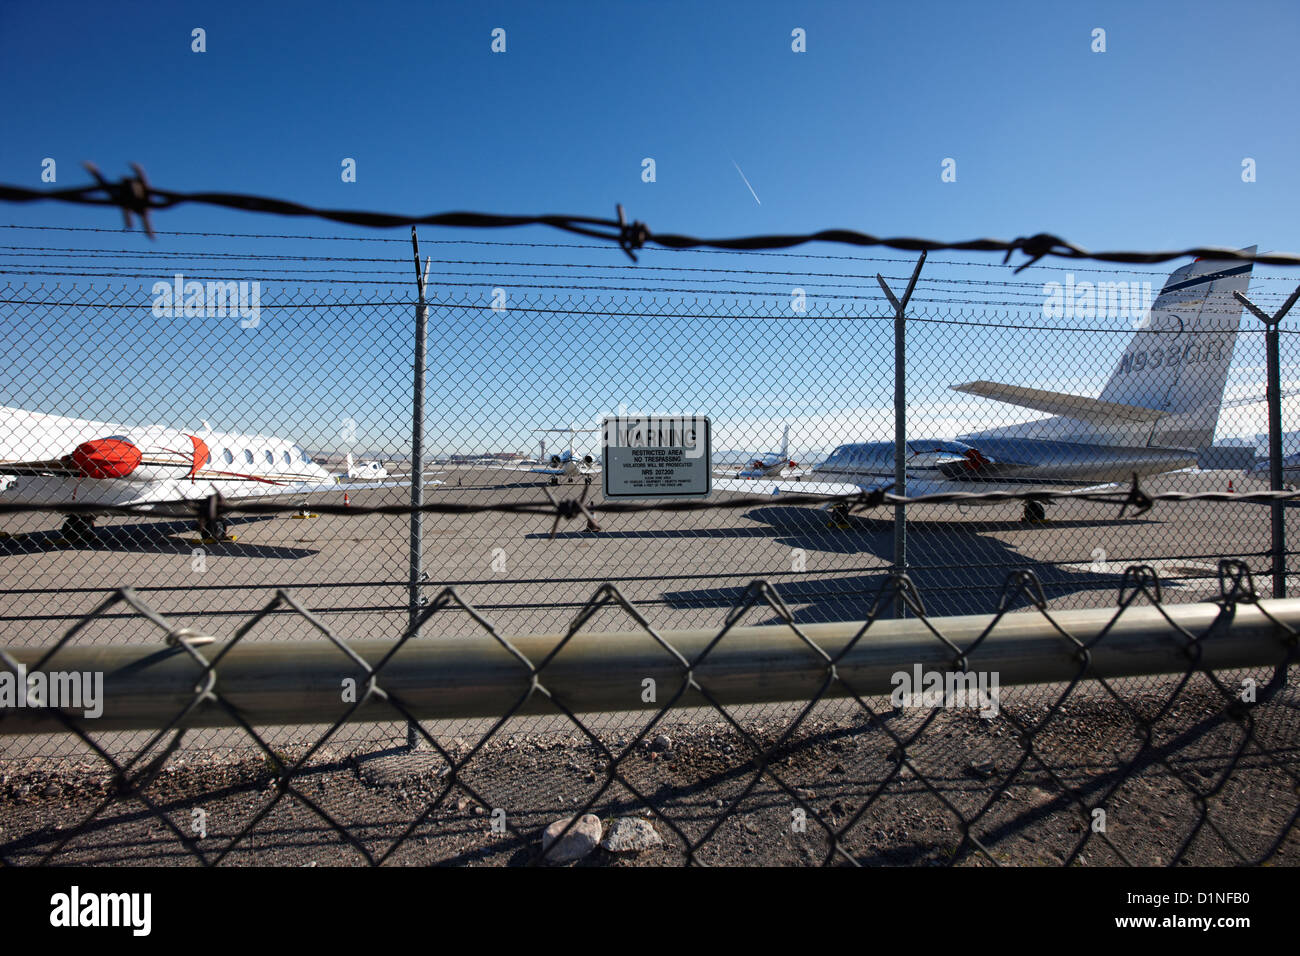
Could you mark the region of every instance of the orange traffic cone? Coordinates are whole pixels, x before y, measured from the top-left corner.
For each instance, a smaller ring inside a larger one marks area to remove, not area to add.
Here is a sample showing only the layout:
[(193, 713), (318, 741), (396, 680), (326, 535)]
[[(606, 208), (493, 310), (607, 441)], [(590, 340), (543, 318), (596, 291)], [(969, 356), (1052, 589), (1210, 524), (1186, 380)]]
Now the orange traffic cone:
[(1234, 493), (1234, 484), (1231, 478), (1228, 483), (1228, 490), (1227, 488), (1228, 493)]
[(350, 507), (350, 499), (349, 494), (345, 491), (344, 499), (344, 503), (345, 507)]

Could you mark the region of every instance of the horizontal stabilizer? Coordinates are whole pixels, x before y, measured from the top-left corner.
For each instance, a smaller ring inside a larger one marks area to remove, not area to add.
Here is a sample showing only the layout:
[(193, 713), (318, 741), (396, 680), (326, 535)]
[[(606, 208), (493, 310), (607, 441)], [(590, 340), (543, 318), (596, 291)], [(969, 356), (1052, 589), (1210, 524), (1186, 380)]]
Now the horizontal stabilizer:
[(953, 390), (1042, 412), (1096, 424), (1135, 423), (1151, 423), (1167, 416), (1167, 412), (1131, 405), (1040, 389), (983, 381), (952, 386)]

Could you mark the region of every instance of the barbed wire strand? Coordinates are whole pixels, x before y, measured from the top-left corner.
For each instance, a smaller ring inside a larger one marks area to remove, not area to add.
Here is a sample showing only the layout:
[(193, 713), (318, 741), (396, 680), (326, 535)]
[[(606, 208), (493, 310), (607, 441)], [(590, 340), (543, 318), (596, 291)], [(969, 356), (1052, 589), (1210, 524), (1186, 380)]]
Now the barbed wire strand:
[(959, 251), (1004, 253), (1006, 264), (1017, 252), (1029, 258), (1013, 271), (1019, 272), (1047, 256), (1129, 264), (1154, 264), (1189, 257), (1292, 266), (1300, 264), (1300, 256), (1288, 253), (1258, 254), (1220, 247), (1196, 246), (1180, 250), (1094, 252), (1045, 231), (1011, 240), (984, 238), (953, 242), (909, 237), (880, 237), (852, 229), (828, 229), (805, 233), (775, 234), (725, 238), (702, 238), (680, 233), (656, 233), (640, 221), (627, 222), (622, 206), (617, 207), (618, 219), (571, 215), (510, 215), (460, 211), (415, 216), (371, 211), (325, 209), (276, 198), (224, 192), (182, 192), (151, 187), (141, 166), (132, 163), (133, 174), (114, 182), (107, 180), (92, 163), (84, 164), (97, 183), (85, 186), (51, 190), (36, 190), (16, 185), (0, 185), (0, 202), (56, 201), (69, 204), (111, 206), (121, 209), (127, 229), (138, 215), (146, 235), (154, 236), (151, 212), (191, 204), (296, 217), (307, 217), (376, 229), (425, 225), (460, 228), (498, 228), (536, 225), (617, 244), (635, 262), (637, 250), (651, 244), (673, 249), (704, 248), (752, 251), (784, 249), (820, 242), (863, 247), (880, 247), (909, 252)]

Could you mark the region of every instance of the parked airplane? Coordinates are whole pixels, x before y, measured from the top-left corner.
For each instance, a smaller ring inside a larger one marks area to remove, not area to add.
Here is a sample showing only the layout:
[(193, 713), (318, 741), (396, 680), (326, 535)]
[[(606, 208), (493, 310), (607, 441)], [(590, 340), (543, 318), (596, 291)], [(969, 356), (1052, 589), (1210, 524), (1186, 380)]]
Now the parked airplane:
[[(1282, 478), (1285, 485), (1293, 486), (1300, 482), (1300, 452), (1285, 456), (1281, 459), (1282, 469)], [(1256, 462), (1246, 473), (1247, 477), (1256, 478), (1268, 483), (1271, 479), (1271, 459), (1267, 457)]]
[(804, 474), (789, 457), (789, 425), (785, 424), (780, 452), (770, 452), (756, 457), (743, 469), (733, 476), (744, 479), (774, 478), (790, 478)]
[[(911, 495), (957, 491), (1019, 491), (1028, 488), (1087, 489), (1128, 479), (1133, 473), (1145, 476), (1196, 466), (1198, 449), (1213, 443), (1242, 309), (1231, 293), (1248, 289), (1252, 263), (1199, 259), (1172, 272), (1150, 310), (1149, 322), (1134, 333), (1098, 399), (982, 380), (954, 386), (956, 391), (1050, 414), (1043, 419), (965, 434), (953, 439), (910, 439), (907, 443), (906, 492)], [(894, 442), (870, 442), (840, 445), (808, 475), (825, 486), (862, 490), (894, 487)], [(805, 481), (775, 482), (768, 493), (809, 492), (812, 486)], [(1024, 505), (1025, 521), (1042, 521), (1046, 514), (1041, 503), (1029, 502)]]
[[(72, 501), (103, 506), (92, 514), (67, 514), (61, 532), (70, 540), (89, 540), (94, 534), (94, 517), (118, 513), (121, 507), (200, 499), (215, 493), (227, 498), (308, 494), (340, 489), (336, 477), (314, 462), (301, 446), (280, 437), (213, 432), (205, 427), (202, 436), (162, 426), (134, 427), (65, 417), (0, 406), (0, 475), (5, 476), (0, 502), (45, 504)], [(200, 534), (217, 539), (228, 538), (228, 521), (221, 517), (210, 523), (200, 522)]]
[(563, 453), (551, 455), (548, 466), (531, 468), (528, 472), (551, 476), (550, 484), (557, 485), (562, 478), (571, 482), (581, 477), (586, 484), (590, 484), (594, 475), (599, 474), (600, 468), (594, 457), (590, 455), (578, 455), (573, 451), (574, 440), (577, 434), (598, 432), (600, 429), (579, 429), (572, 426), (566, 429), (539, 429), (538, 431), (548, 433), (566, 433), (570, 436), (568, 449)]
[(351, 480), (363, 480), (370, 479), (377, 480), (388, 478), (389, 474), (383, 464), (377, 461), (354, 463), (353, 457), (350, 452), (346, 457), (346, 477)]

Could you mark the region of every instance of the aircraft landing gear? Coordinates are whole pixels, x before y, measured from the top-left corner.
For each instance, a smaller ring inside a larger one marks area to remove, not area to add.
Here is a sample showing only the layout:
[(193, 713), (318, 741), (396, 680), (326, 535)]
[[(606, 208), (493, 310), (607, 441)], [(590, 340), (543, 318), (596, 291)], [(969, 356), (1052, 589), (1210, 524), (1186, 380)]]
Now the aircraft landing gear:
[(1026, 501), (1024, 507), (1022, 519), (1025, 523), (1036, 524), (1047, 522), (1045, 505), (1041, 502), (1035, 501)]
[(852, 527), (847, 504), (839, 504), (834, 506), (830, 510), (830, 519), (827, 523), (828, 527), (846, 530)]
[(227, 519), (223, 517), (217, 517), (210, 522), (206, 520), (199, 520), (198, 525), (198, 534), (203, 543), (213, 543), (232, 542), (237, 539), (229, 533), (230, 525)]
[(550, 486), (558, 486), (560, 480), (555, 476), (550, 477)]
[(85, 515), (68, 515), (59, 532), (62, 538), (73, 544), (87, 544), (96, 540), (93, 516)]

